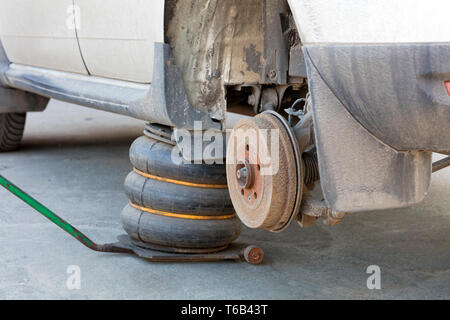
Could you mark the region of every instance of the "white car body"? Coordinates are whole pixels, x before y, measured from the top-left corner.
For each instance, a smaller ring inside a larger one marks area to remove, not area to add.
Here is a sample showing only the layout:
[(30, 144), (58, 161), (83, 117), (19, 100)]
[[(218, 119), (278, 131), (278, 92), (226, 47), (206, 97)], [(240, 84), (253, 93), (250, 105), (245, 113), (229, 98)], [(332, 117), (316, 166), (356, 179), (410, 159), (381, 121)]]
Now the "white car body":
[(106, 1), (102, 0), (0, 0), (0, 37), (10, 62), (31, 66), (76, 73), (143, 83), (151, 83), (153, 71), (154, 43), (164, 43), (164, 0), (131, 0), (127, 1), (115, 0)]
[(360, 44), (369, 43), (419, 43), (446, 42), (450, 41), (450, 26), (448, 13), (450, 9), (450, 2), (446, 0), (346, 0), (288, 0), (297, 23), (302, 43), (307, 44), (330, 43)]
[[(11, 62), (26, 65), (76, 73), (143, 83), (150, 83), (153, 75), (153, 43), (164, 42), (164, 0), (131, 0), (127, 1), (115, 0), (106, 1), (102, 0), (0, 0), (0, 38)], [(378, 43), (443, 42), (450, 40), (450, 26), (448, 19), (449, 2), (445, 0), (433, 0), (424, 2), (420, 0), (351, 0), (347, 1), (333, 0), (289, 0), (299, 31), (303, 43)]]

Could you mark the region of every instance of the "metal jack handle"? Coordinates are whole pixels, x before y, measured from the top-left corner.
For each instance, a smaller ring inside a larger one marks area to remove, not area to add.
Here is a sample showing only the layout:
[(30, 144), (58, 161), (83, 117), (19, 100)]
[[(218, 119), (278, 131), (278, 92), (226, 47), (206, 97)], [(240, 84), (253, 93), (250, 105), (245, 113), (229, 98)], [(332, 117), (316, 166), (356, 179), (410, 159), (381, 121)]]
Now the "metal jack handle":
[(69, 223), (54, 213), (42, 204), (22, 190), (0, 174), (0, 185), (2, 186), (41, 214), (55, 224), (68, 233), (85, 246), (92, 250), (99, 252), (120, 253), (134, 253), (133, 250), (125, 248), (119, 247), (113, 244), (98, 245), (81, 232), (74, 227)]

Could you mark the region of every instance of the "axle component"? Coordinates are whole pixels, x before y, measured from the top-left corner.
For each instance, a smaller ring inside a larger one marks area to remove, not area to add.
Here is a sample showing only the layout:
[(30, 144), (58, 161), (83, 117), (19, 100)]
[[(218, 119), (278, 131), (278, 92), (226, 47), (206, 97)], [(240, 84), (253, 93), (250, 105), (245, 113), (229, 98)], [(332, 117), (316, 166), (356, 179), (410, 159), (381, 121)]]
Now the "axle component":
[(299, 215), (298, 214), (297, 221), (301, 227), (307, 227), (314, 226), (318, 218), (323, 218), (323, 224), (329, 226), (334, 226), (341, 223), (346, 214), (342, 212), (337, 212), (328, 207), (328, 206), (324, 200), (315, 199), (307, 190), (303, 196), (303, 200)]
[(227, 152), (227, 178), (231, 199), (237, 214), (243, 223), (251, 228), (262, 228), (272, 232), (280, 232), (287, 228), (295, 218), (299, 210), (303, 188), (304, 169), (294, 134), (285, 120), (277, 112), (269, 111), (252, 118), (240, 121), (235, 127), (230, 137)]
[[(332, 210), (322, 198), (313, 197), (310, 191), (314, 189), (315, 184), (320, 178), (318, 159), (315, 144), (310, 98), (308, 94), (305, 99), (298, 99), (291, 108), (284, 111), (289, 115), (288, 121), (278, 113), (271, 111), (267, 111), (251, 119), (244, 119), (236, 125), (230, 137), (227, 152), (227, 177), (230, 193), (236, 212), (245, 225), (251, 228), (261, 228), (274, 232), (279, 232), (285, 230), (295, 218), (301, 227), (306, 227), (315, 225), (317, 219), (322, 218), (325, 225), (333, 226), (341, 222), (346, 214)], [(296, 107), (303, 105), (300, 109)]]
[(433, 174), (434, 173), (450, 166), (450, 157), (446, 157), (446, 158), (440, 160), (433, 163), (432, 170)]

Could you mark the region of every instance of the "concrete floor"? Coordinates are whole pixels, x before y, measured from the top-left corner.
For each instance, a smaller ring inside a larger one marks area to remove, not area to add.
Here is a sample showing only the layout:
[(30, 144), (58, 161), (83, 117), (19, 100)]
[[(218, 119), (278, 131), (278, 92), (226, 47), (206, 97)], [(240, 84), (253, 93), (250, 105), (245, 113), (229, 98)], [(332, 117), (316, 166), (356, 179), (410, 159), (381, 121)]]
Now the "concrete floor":
[[(353, 299), (403, 298), (410, 299), (450, 299), (450, 169), (434, 175), (430, 192), (425, 202), (412, 208), (350, 215), (341, 225), (334, 227), (319, 226), (301, 230), (296, 224), (283, 234), (272, 234), (262, 231), (244, 230), (239, 241), (260, 245), (267, 255), (262, 267), (230, 262), (216, 263), (152, 264), (133, 257), (97, 253), (89, 251), (6, 191), (0, 189), (0, 299), (268, 299), (336, 298)], [(45, 112), (29, 115), (23, 146), (19, 152), (0, 154), (0, 172), (75, 225), (97, 242), (111, 242), (122, 232), (119, 220), (121, 210), (127, 202), (122, 186), (125, 177), (131, 169), (128, 158), (128, 149), (132, 141), (142, 133), (142, 122), (124, 117), (53, 101)], [(366, 267), (377, 264), (381, 269), (381, 290), (371, 291), (366, 288)], [(78, 265), (81, 270), (81, 290), (71, 290), (66, 287), (68, 265)]]

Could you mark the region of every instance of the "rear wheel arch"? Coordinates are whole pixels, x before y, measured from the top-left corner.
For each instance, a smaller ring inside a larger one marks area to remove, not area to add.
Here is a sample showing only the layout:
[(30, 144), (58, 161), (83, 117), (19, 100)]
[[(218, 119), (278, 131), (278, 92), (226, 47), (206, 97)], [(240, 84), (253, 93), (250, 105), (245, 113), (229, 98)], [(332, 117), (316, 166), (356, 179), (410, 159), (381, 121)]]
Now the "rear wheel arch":
[(209, 112), (214, 119), (223, 120), (225, 116), (227, 86), (242, 85), (286, 85), (289, 81), (289, 74), (290, 34), (286, 31), (289, 19), (290, 9), (287, 0), (279, 1), (268, 0), (230, 1), (211, 1), (207, 4), (192, 0), (185, 1), (173, 0), (167, 0), (165, 4), (165, 42), (171, 45), (175, 63), (183, 69), (183, 79), (186, 91), (191, 104), (195, 108), (205, 112)]

